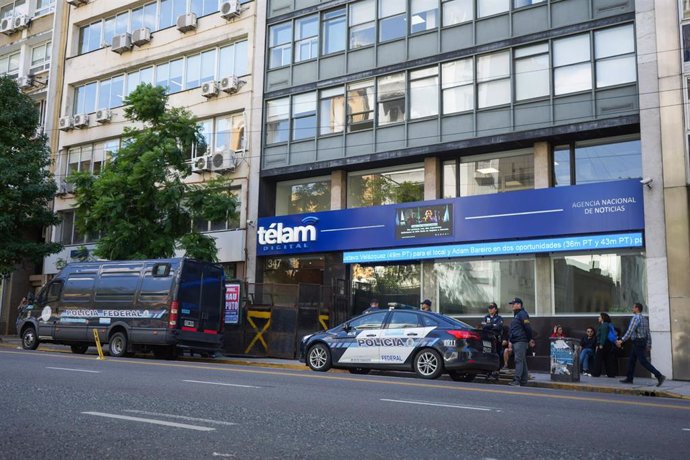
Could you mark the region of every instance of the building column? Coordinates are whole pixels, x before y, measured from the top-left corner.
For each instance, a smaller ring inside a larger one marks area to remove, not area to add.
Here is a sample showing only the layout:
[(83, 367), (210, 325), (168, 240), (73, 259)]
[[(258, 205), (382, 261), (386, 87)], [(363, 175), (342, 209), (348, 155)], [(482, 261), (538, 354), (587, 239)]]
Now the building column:
[(434, 200), (442, 198), (442, 161), (437, 157), (428, 157), (424, 159), (424, 200)]
[(347, 173), (342, 170), (337, 170), (331, 172), (331, 210), (341, 210), (347, 208)]
[[(551, 258), (548, 254), (537, 254), (535, 257), (535, 286), (536, 290), (535, 301), (535, 316), (550, 316), (553, 314), (552, 309), (553, 302)], [(544, 141), (534, 142), (533, 150), (534, 162), (534, 189), (541, 189), (551, 187), (551, 159), (550, 146), (549, 142)]]

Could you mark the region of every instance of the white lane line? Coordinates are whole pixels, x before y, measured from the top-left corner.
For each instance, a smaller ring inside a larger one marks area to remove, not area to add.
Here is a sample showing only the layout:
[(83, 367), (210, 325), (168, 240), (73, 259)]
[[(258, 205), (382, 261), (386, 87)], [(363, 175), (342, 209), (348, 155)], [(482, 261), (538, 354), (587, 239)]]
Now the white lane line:
[(489, 215), (465, 217), (465, 220), (472, 220), (493, 218), (502, 217), (529, 215), (541, 214), (563, 212), (563, 209), (551, 209), (549, 210), (545, 210), (522, 212), (510, 213)]
[(201, 422), (230, 426), (236, 425), (236, 423), (207, 419), (184, 416), (178, 415), (159, 413), (137, 410), (126, 410), (123, 412), (133, 413), (141, 415), (145, 415), (172, 418), (190, 421)]
[(112, 414), (97, 412), (82, 412), (82, 414), (122, 420), (146, 423), (165, 426), (188, 429), (191, 430), (208, 432), (209, 431), (215, 431), (215, 428), (184, 424), (180, 423), (163, 421), (161, 420), (150, 419)]
[(101, 371), (97, 371), (80, 369), (69, 368), (55, 367), (46, 367), (46, 369), (58, 370), (69, 371), (77, 372), (90, 373), (101, 373)]
[(382, 228), (386, 226), (382, 224), (379, 225), (361, 226), (356, 227), (338, 228), (320, 230), (321, 233), (330, 232), (346, 231), (355, 230), (359, 230), (375, 228)]
[(260, 388), (262, 387), (249, 385), (234, 384), (218, 382), (201, 381), (191, 380), (183, 380), (183, 382), (191, 383), (206, 384), (211, 385), (228, 386), (232, 387), (249, 388)]
[(420, 405), (451, 408), (471, 410), (490, 412), (491, 411), (495, 411), (500, 412), (500, 410), (490, 408), (473, 406), (468, 406), (449, 404), (438, 403), (419, 401), (401, 400), (385, 399), (381, 399), (381, 401), (407, 404)]
[(682, 431), (690, 431), (690, 428), (683, 428)]

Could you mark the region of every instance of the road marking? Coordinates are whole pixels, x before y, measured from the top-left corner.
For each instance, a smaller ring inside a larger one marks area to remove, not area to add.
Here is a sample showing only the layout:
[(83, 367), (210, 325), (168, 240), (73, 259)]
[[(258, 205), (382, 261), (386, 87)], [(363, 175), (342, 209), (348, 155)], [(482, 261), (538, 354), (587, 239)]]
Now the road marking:
[(690, 431), (690, 428), (683, 428), (682, 431)]
[[(406, 381), (392, 381), (369, 378), (362, 378), (317, 374), (306, 371), (280, 371), (249, 369), (243, 368), (188, 364), (184, 363), (166, 363), (143, 359), (121, 359), (105, 361), (103, 365), (116, 365), (123, 364), (127, 365), (154, 366), (203, 370), (210, 370), (218, 372), (226, 372), (263, 375), (271, 375), (307, 379), (314, 379), (340, 381), (348, 381), (378, 385), (393, 385), (417, 388), (442, 389), (464, 392), (506, 395), (516, 396), (522, 398), (528, 397), (563, 400), (595, 402), (618, 405), (669, 409), (690, 411), (690, 405), (678, 405), (638, 401), (616, 400), (581, 396), (559, 395), (548, 393), (534, 393), (530, 391), (520, 391), (495, 389), (466, 386)], [(92, 361), (92, 357), (75, 356), (71, 353), (54, 352), (34, 353), (30, 351), (20, 351), (0, 350), (0, 354), (22, 355), (22, 357), (48, 357), (61, 359), (84, 360)], [(686, 404), (685, 400), (678, 404)]]
[(472, 410), (488, 412), (493, 411), (501, 412), (499, 410), (490, 408), (474, 406), (469, 406), (449, 404), (437, 403), (421, 401), (401, 400), (385, 399), (381, 399), (381, 401), (388, 402), (408, 404), (441, 407)]
[(213, 452), (212, 456), (217, 457), (233, 458), (236, 456), (233, 454), (226, 454), (215, 452)]
[(193, 380), (183, 380), (183, 382), (192, 383), (206, 384), (211, 385), (228, 386), (232, 387), (249, 388), (260, 388), (262, 387), (249, 385), (234, 384), (218, 382), (201, 381)]
[(97, 371), (80, 369), (69, 368), (53, 367), (46, 367), (46, 369), (59, 370), (88, 373), (101, 373), (101, 371)]
[(140, 414), (141, 415), (158, 416), (186, 420), (190, 421), (201, 422), (230, 426), (236, 425), (236, 423), (207, 419), (190, 417), (186, 416), (177, 415), (160, 413), (150, 412), (138, 410), (125, 410), (124, 412)]
[(150, 419), (112, 414), (97, 412), (82, 412), (82, 414), (122, 420), (146, 423), (186, 429), (198, 431), (215, 431), (215, 428), (184, 424), (180, 423), (163, 421), (162, 420)]

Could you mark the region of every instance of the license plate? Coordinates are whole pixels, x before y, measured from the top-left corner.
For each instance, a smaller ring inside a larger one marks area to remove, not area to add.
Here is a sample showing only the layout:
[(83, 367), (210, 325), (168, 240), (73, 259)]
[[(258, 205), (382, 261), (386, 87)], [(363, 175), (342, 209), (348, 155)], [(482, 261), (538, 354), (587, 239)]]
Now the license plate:
[(482, 341), (483, 345), (483, 351), (486, 352), (492, 352), (492, 342), (490, 341), (484, 340)]
[(184, 322), (184, 326), (187, 327), (194, 327), (195, 325), (194, 321), (185, 320)]

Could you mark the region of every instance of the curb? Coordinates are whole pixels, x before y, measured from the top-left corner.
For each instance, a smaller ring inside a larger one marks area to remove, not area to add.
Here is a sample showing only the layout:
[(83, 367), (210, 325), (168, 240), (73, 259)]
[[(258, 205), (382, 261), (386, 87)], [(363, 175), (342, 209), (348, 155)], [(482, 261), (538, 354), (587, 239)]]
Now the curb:
[(683, 395), (664, 390), (658, 390), (647, 387), (630, 388), (604, 387), (586, 384), (573, 384), (554, 382), (544, 382), (530, 381), (527, 386), (532, 387), (556, 389), (585, 392), (602, 393), (637, 396), (660, 397), (675, 399), (690, 400), (690, 396)]

